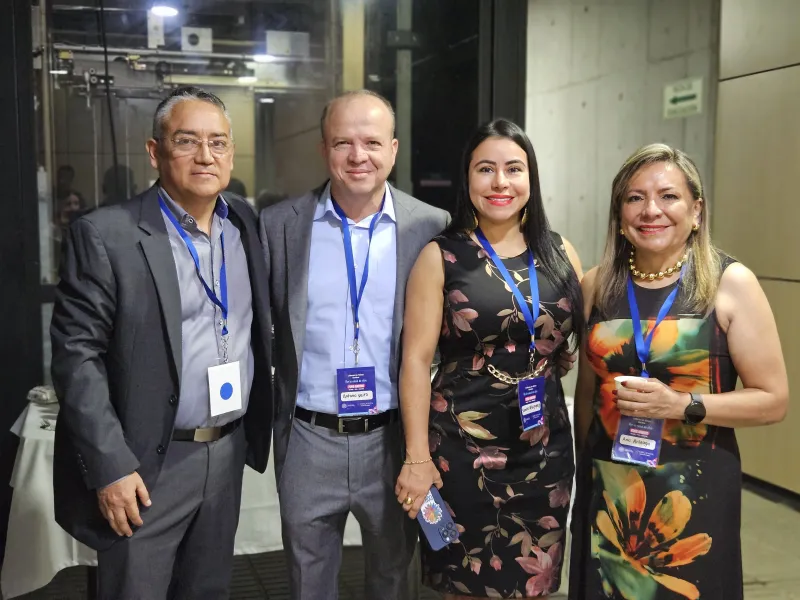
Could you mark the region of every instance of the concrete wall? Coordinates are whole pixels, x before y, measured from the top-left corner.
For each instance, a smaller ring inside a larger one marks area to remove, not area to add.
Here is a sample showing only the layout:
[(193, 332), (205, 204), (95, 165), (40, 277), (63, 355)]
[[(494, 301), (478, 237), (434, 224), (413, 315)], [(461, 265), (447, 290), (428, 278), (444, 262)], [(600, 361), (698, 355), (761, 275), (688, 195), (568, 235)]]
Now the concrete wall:
[[(718, 0), (529, 0), (526, 129), (537, 151), (546, 210), (552, 226), (575, 245), (586, 268), (597, 264), (605, 242), (612, 180), (625, 158), (645, 143), (664, 142), (684, 149), (695, 159), (707, 186), (711, 190), (716, 76), (717, 72)], [(663, 115), (663, 85), (689, 77), (703, 77), (705, 101), (700, 115), (664, 120)]]
[[(717, 242), (755, 272), (769, 300), (777, 322), (792, 391), (800, 388), (797, 366), (800, 361), (800, 328), (797, 324), (797, 308), (800, 304), (800, 244), (795, 225), (800, 219), (800, 205), (796, 199), (796, 173), (800, 164), (800, 40), (796, 32), (800, 19), (800, 2), (793, 0), (722, 0), (720, 72), (715, 173), (718, 200), (716, 213), (712, 217), (712, 231)], [(800, 493), (800, 461), (792, 460), (800, 454), (800, 413), (795, 405), (780, 425), (738, 430), (744, 472), (778, 486)]]

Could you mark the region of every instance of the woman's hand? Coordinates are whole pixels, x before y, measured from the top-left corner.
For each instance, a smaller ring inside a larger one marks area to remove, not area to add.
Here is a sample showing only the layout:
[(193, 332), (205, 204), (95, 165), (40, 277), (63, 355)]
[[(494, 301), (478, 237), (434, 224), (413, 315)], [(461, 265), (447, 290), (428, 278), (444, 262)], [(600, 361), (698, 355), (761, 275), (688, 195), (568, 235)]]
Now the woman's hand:
[(434, 484), (439, 490), (443, 485), (440, 473), (432, 461), (426, 463), (411, 465), (403, 465), (395, 489), (398, 501), (411, 519), (415, 518), (428, 492)]
[(561, 377), (565, 376), (573, 369), (578, 358), (578, 352), (573, 353), (569, 352), (562, 352), (558, 359), (558, 363), (559, 373)]
[(615, 389), (616, 402), (621, 414), (639, 418), (666, 419), (683, 420), (686, 407), (690, 404), (691, 398), (689, 394), (673, 390), (659, 380), (650, 378), (636, 381), (625, 381), (622, 385), (624, 389)]

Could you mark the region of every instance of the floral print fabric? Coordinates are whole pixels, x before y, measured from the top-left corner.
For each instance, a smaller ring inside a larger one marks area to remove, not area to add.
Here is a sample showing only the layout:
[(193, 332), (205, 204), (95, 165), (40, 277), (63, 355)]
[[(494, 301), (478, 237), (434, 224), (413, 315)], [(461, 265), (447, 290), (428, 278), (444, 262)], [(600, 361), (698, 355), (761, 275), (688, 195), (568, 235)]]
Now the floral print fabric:
[[(431, 453), (443, 476), (442, 495), (461, 535), (458, 541), (435, 553), (423, 541), (423, 571), (426, 584), (443, 592), (494, 598), (520, 598), (539, 597), (556, 591), (560, 584), (566, 522), (574, 470), (572, 436), (562, 389), (551, 359), (571, 333), (570, 305), (539, 272), (540, 314), (537, 325), (535, 363), (545, 368), (545, 425), (523, 433), (515, 385), (504, 384), (487, 372), (489, 364), (515, 377), (528, 371), (530, 335), (514, 295), (480, 246), (464, 234), (438, 238), (445, 271), (445, 304), (439, 348), (442, 362), (432, 388), (429, 441)], [(529, 303), (530, 287), (526, 254), (503, 261)]]
[[(610, 319), (603, 321), (595, 311), (589, 324), (587, 357), (598, 377), (594, 419), (578, 471), (578, 492), (574, 515), (569, 597), (573, 600), (613, 599), (618, 600), (735, 600), (743, 598), (739, 529), (741, 514), (741, 470), (734, 430), (704, 425), (690, 426), (680, 421), (665, 421), (659, 467), (648, 468), (610, 462), (611, 447), (620, 417), (613, 400), (614, 376), (639, 374), (627, 301), (622, 298)], [(736, 377), (724, 334), (718, 325), (715, 313), (695, 316), (682, 307), (680, 299), (655, 332), (648, 367), (650, 374), (679, 392), (718, 393), (735, 389)], [(636, 287), (645, 336), (653, 326), (658, 309), (673, 287), (655, 290)]]

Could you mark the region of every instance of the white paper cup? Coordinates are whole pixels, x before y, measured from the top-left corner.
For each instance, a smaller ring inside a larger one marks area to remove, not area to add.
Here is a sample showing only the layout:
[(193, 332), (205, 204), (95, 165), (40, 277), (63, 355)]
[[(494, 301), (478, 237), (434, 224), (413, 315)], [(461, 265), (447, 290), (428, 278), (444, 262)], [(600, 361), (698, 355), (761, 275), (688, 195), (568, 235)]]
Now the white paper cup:
[(643, 384), (646, 380), (644, 378), (636, 376), (618, 376), (614, 378), (616, 387), (616, 389), (631, 389), (629, 388), (623, 388), (623, 382), (630, 382)]

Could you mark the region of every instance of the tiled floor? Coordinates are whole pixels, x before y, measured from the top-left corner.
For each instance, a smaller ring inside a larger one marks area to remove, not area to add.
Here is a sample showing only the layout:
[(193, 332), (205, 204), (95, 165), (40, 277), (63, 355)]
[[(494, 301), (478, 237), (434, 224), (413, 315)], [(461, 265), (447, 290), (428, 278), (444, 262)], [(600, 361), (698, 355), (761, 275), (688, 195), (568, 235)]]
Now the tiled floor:
[[(800, 505), (779, 496), (771, 498), (745, 491), (743, 501), (742, 541), (746, 600), (800, 600)], [(289, 600), (284, 561), (280, 553), (236, 557), (232, 600)], [(20, 600), (84, 600), (86, 596), (86, 569), (74, 568), (61, 572), (49, 586), (34, 593), (21, 597)], [(361, 549), (348, 547), (345, 551), (340, 581), (340, 600), (380, 600), (363, 598), (363, 566)], [(438, 600), (438, 595), (424, 589), (421, 600)], [(553, 600), (566, 598), (559, 593)]]
[(747, 492), (743, 495), (742, 540), (745, 593), (746, 600), (800, 600), (800, 506), (797, 501), (787, 502), (782, 497), (777, 497), (778, 502)]

